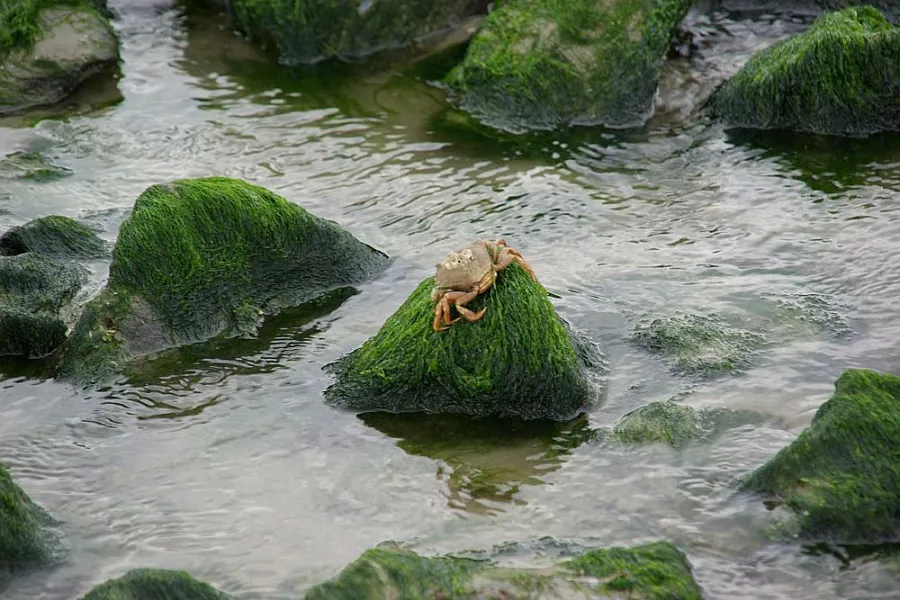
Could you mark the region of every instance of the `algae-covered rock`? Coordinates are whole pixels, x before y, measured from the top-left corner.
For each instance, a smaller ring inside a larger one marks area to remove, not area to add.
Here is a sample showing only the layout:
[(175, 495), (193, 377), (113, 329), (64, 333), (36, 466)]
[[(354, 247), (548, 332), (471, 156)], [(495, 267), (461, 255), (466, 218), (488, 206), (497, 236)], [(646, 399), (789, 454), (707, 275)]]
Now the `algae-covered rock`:
[(22, 489), (13, 482), (8, 472), (0, 465), (0, 592), (14, 573), (51, 562), (54, 557), (56, 540), (47, 527), (52, 524), (52, 519), (46, 511), (34, 503)]
[(0, 0), (0, 114), (6, 114), (60, 102), (91, 76), (115, 66), (119, 59), (117, 39), (105, 16), (98, 11), (99, 3), (85, 2), (54, 2), (47, 0)]
[(280, 63), (289, 64), (311, 64), (327, 59), (357, 60), (386, 51), (406, 48), (434, 35), (451, 32), (460, 26), (464, 19), (483, 10), (488, 3), (484, 0), (231, 0), (229, 4), (230, 12), (236, 27), (251, 38), (274, 46), (278, 50)]
[(230, 596), (201, 581), (196, 580), (184, 571), (145, 568), (131, 570), (121, 577), (110, 580), (94, 588), (80, 600), (229, 600)]
[(492, 288), (467, 305), (475, 312), (487, 307), (484, 317), (475, 323), (460, 321), (445, 331), (435, 332), (432, 328), (434, 304), (430, 296), (435, 283), (432, 276), (423, 281), (374, 337), (358, 349), (328, 367), (337, 375), (337, 382), (325, 391), (329, 404), (356, 411), (458, 413), (474, 416), (515, 416), (527, 419), (543, 418), (565, 420), (573, 417), (592, 400), (594, 393), (586, 369), (599, 363), (596, 350), (574, 335), (557, 315), (542, 286), (530, 278), (518, 264), (514, 263), (499, 274)]
[(802, 538), (812, 541), (857, 544), (900, 541), (900, 403), (900, 377), (868, 370), (852, 369), (844, 372), (836, 382), (834, 395), (820, 407), (808, 428), (793, 442), (743, 481), (742, 489), (764, 493), (791, 509), (796, 515), (796, 532)]
[(0, 256), (11, 256), (31, 252), (45, 256), (75, 259), (92, 259), (105, 257), (108, 253), (107, 245), (90, 228), (68, 217), (52, 215), (33, 220), (21, 226), (15, 227), (0, 235)]
[(804, 33), (774, 45), (756, 55), (713, 96), (711, 107), (713, 112), (731, 126), (758, 129), (783, 129), (824, 134), (859, 136), (886, 130), (896, 130), (900, 124), (900, 96), (896, 93), (900, 82), (900, 30), (892, 26), (876, 8), (863, 6), (823, 15)]
[(690, 0), (622, 0), (618, 2), (534, 0), (504, 2), (490, 13), (471, 42), (464, 61), (447, 76), (447, 83), (458, 98), (461, 107), (489, 125), (515, 132), (532, 129), (550, 129), (570, 125), (589, 125), (630, 126), (643, 123), (651, 114), (661, 65), (676, 27), (689, 10)]
[(66, 338), (67, 326), (60, 315), (60, 311), (73, 300), (76, 294), (87, 281), (87, 274), (83, 267), (72, 263), (59, 261), (33, 253), (27, 253), (14, 256), (0, 256), (0, 355), (16, 355), (37, 358), (51, 354)]
[(309, 300), (326, 291), (364, 281), (387, 266), (387, 257), (331, 222), (311, 215), (306, 210), (263, 188), (238, 180), (217, 177), (178, 181), (148, 188), (137, 200), (129, 218), (122, 225), (113, 251), (107, 286), (85, 309), (62, 355), (60, 376), (88, 383), (118, 372), (128, 360), (175, 346), (207, 340), (218, 335), (254, 335), (264, 316)]
[(45, 156), (38, 152), (28, 151), (30, 152), (13, 152), (0, 159), (0, 178), (11, 179), (23, 179), (42, 182), (64, 178), (73, 174), (70, 169), (52, 164)]
[(689, 374), (706, 376), (735, 371), (747, 366), (760, 347), (767, 341), (757, 333), (730, 327), (715, 316), (692, 314), (688, 313), (656, 318), (640, 324), (634, 330), (632, 340), (640, 346), (667, 359), (673, 370), (681, 374)]
[(464, 600), (472, 598), (528, 598), (532, 600), (547, 600), (561, 598), (583, 600), (626, 597), (633, 600), (700, 600), (701, 592), (692, 576), (690, 566), (684, 554), (668, 542), (657, 542), (632, 548), (616, 548), (592, 550), (571, 560), (562, 561), (553, 567), (542, 569), (516, 569), (499, 566), (487, 560), (456, 557), (424, 557), (393, 545), (386, 544), (367, 551), (333, 579), (311, 589), (305, 596), (305, 600), (372, 600), (384, 598), (399, 600), (419, 600), (423, 598), (440, 598), (444, 600)]

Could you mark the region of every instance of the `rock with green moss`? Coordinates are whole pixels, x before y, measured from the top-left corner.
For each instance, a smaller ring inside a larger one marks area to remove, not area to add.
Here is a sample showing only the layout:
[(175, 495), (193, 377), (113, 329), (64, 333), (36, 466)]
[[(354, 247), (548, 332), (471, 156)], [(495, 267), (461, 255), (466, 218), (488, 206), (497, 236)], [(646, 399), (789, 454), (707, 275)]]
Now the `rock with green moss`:
[(534, 600), (565, 598), (586, 600), (625, 597), (634, 600), (700, 600), (701, 592), (692, 575), (689, 563), (683, 553), (668, 542), (658, 542), (632, 548), (615, 548), (591, 550), (573, 559), (562, 561), (547, 569), (517, 569), (500, 566), (488, 560), (456, 557), (424, 557), (389, 543), (367, 551), (333, 579), (311, 589), (304, 600), (373, 600), (383, 598), (402, 600), (418, 600), (422, 598), (441, 598), (445, 600), (463, 600), (471, 598), (528, 598)]
[(714, 114), (731, 126), (755, 129), (785, 129), (823, 134), (857, 136), (900, 128), (900, 97), (896, 92), (900, 84), (900, 29), (891, 25), (877, 9), (869, 6), (849, 8), (822, 16), (804, 33), (774, 45), (756, 55), (713, 96), (711, 106)]
[(184, 571), (145, 568), (131, 570), (121, 577), (110, 580), (94, 588), (80, 600), (229, 600), (230, 596), (203, 582), (197, 580)]
[(435, 283), (432, 276), (423, 281), (374, 337), (361, 347), (327, 367), (337, 375), (337, 382), (326, 390), (327, 401), (333, 405), (360, 412), (381, 411), (395, 413), (415, 412), (550, 419), (567, 420), (576, 415), (593, 400), (595, 393), (589, 369), (600, 365), (600, 356), (589, 342), (574, 334), (557, 315), (543, 287), (531, 279), (517, 263), (499, 273), (492, 288), (467, 305), (475, 312), (487, 307), (484, 317), (475, 322), (459, 321), (447, 330), (436, 332), (432, 327), (435, 305), (430, 296)]
[(332, 222), (320, 218), (264, 188), (236, 179), (212, 177), (151, 186), (139, 197), (129, 218), (122, 224), (112, 256), (107, 285), (97, 297), (88, 303), (61, 357), (60, 376), (87, 384), (119, 372), (128, 360), (177, 346), (203, 341), (216, 336), (254, 335), (264, 316), (306, 302), (327, 291), (365, 281), (383, 269), (389, 261), (384, 254), (363, 243)]
[(58, 538), (51, 531), (52, 519), (46, 511), (34, 503), (22, 489), (13, 482), (8, 472), (0, 465), (0, 592), (14, 574), (25, 570), (52, 562), (59, 550)]
[(707, 376), (737, 371), (747, 366), (757, 352), (767, 341), (762, 336), (752, 332), (731, 327), (715, 316), (687, 313), (655, 318), (636, 326), (631, 339), (640, 346), (665, 358), (670, 364), (673, 370), (680, 374)]
[(834, 395), (820, 407), (807, 429), (793, 442), (743, 481), (742, 489), (766, 494), (774, 503), (784, 505), (797, 516), (793, 529), (802, 539), (843, 544), (862, 544), (900, 541), (900, 404), (900, 377), (868, 370), (852, 369), (844, 372), (836, 382)]
[(485, 9), (488, 2), (482, 0), (229, 0), (228, 7), (235, 26), (249, 37), (276, 48), (281, 62), (288, 65), (316, 63), (331, 58), (353, 61), (388, 51), (404, 49), (431, 38), (450, 33), (459, 28), (465, 19)]
[(64, 340), (68, 329), (61, 313), (75, 297), (87, 280), (87, 272), (83, 267), (70, 262), (57, 260), (30, 252), (13, 256), (0, 256), (0, 355), (14, 355), (37, 358), (51, 354)]
[(464, 61), (448, 75), (447, 80), (461, 107), (489, 125), (514, 132), (574, 125), (630, 126), (640, 124), (650, 116), (658, 83), (660, 67), (669, 47), (671, 36), (691, 5), (690, 0), (626, 0), (614, 2), (598, 2), (594, 0), (521, 0), (502, 3), (488, 15), (470, 44)]
[(66, 177), (73, 173), (70, 169), (52, 164), (46, 157), (39, 152), (29, 151), (21, 151), (8, 154), (0, 160), (0, 178), (9, 179), (22, 179), (40, 182), (52, 181)]
[(116, 66), (119, 59), (117, 38), (102, 10), (106, 4), (86, 1), (16, 0), (0, 0), (0, 115), (18, 112), (32, 108), (53, 104), (63, 100), (91, 76)]
[(45, 256), (70, 259), (96, 259), (106, 257), (109, 251), (106, 243), (101, 239), (88, 227), (68, 217), (52, 215), (33, 220), (21, 226), (15, 227), (0, 235), (0, 256), (12, 256), (31, 252)]

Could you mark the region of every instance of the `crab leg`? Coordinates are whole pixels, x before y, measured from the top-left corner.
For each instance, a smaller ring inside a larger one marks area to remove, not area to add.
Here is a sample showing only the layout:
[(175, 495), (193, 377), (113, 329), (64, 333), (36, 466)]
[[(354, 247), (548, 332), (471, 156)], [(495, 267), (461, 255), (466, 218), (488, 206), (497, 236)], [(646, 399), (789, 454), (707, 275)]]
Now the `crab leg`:
[(488, 307), (486, 307), (476, 313), (469, 309), (464, 307), (463, 305), (475, 299), (479, 294), (481, 290), (477, 289), (464, 294), (456, 299), (455, 304), (458, 313), (469, 321), (472, 322), (476, 321), (483, 317)]
[(515, 261), (531, 276), (533, 280), (537, 281), (536, 275), (530, 265), (525, 260), (523, 256), (518, 251), (508, 247), (504, 247), (500, 253), (499, 257), (496, 261), (495, 270), (499, 271), (508, 267), (511, 262)]

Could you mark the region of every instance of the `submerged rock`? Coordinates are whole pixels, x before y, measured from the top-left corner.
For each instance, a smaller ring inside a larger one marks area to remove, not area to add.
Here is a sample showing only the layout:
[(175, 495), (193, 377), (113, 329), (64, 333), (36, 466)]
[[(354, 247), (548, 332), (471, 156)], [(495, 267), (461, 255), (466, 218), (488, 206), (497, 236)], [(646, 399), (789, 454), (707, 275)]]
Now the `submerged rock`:
[(758, 350), (767, 341), (761, 336), (751, 332), (732, 328), (713, 316), (693, 314), (685, 314), (656, 318), (638, 325), (633, 332), (632, 340), (640, 346), (667, 359), (677, 373), (707, 376), (736, 371), (747, 366)]
[(358, 600), (364, 598), (391, 598), (397, 600), (418, 600), (424, 598), (440, 598), (448, 600), (471, 598), (527, 598), (535, 600), (563, 598), (586, 600), (625, 596), (632, 600), (699, 600), (702, 593), (693, 578), (686, 556), (669, 542), (658, 542), (632, 548), (615, 548), (591, 550), (571, 560), (562, 561), (553, 567), (545, 569), (516, 569), (499, 566), (487, 560), (453, 557), (424, 557), (389, 543), (367, 551), (335, 578), (311, 589), (305, 596), (305, 600)]
[(836, 382), (834, 395), (820, 407), (808, 428), (793, 442), (743, 481), (742, 489), (765, 494), (792, 510), (796, 517), (795, 531), (802, 539), (843, 544), (862, 544), (900, 541), (900, 394), (900, 377), (868, 370), (852, 369), (844, 372)]
[(122, 576), (108, 581), (94, 588), (80, 600), (229, 600), (231, 597), (207, 584), (197, 580), (184, 571), (157, 569), (134, 569)]
[(65, 339), (68, 327), (61, 316), (61, 311), (70, 303), (87, 280), (87, 273), (83, 267), (73, 263), (56, 260), (30, 252), (13, 256), (0, 256), (0, 355), (14, 355), (37, 358), (51, 354)]
[(315, 63), (326, 59), (357, 60), (387, 51), (407, 48), (430, 37), (449, 33), (458, 28), (467, 17), (483, 12), (487, 5), (486, 0), (354, 0), (338, 2), (334, 0), (306, 0), (302, 2), (275, 2), (267, 0), (232, 0), (226, 3), (236, 27), (251, 38), (273, 46), (277, 49), (280, 62), (291, 65)]
[(535, 0), (530, 2), (504, 2), (490, 13), (471, 42), (464, 61), (447, 76), (447, 83), (458, 98), (461, 107), (489, 125), (515, 132), (575, 125), (631, 126), (641, 124), (651, 115), (661, 66), (676, 27), (686, 14), (691, 4), (690, 0), (631, 0), (612, 2)]
[(8, 472), (0, 465), (0, 592), (15, 573), (37, 566), (50, 563), (56, 553), (57, 539), (47, 527), (52, 524), (52, 519), (46, 511), (33, 502), (23, 490), (13, 482)]
[(43, 182), (50, 181), (66, 177), (73, 173), (70, 169), (51, 164), (40, 152), (13, 152), (0, 159), (0, 178), (13, 179), (24, 179)]
[(460, 321), (445, 331), (435, 332), (432, 327), (435, 303), (431, 300), (434, 278), (424, 280), (374, 337), (361, 347), (327, 367), (337, 375), (337, 382), (325, 391), (327, 401), (333, 405), (360, 412), (382, 411), (394, 413), (416, 412), (520, 417), (526, 419), (568, 420), (578, 414), (593, 398), (595, 392), (586, 370), (599, 364), (599, 356), (591, 345), (576, 337), (557, 315), (542, 285), (536, 282), (515, 262), (500, 273), (491, 289), (465, 306), (476, 312), (487, 306), (487, 311), (478, 322)]
[(823, 134), (858, 136), (900, 128), (900, 98), (896, 92), (900, 82), (900, 30), (892, 26), (877, 9), (864, 5), (821, 16), (806, 32), (772, 46), (756, 55), (714, 95), (711, 101), (712, 112), (731, 126), (756, 129), (782, 129)]
[(105, 16), (98, 12), (96, 3), (87, 2), (55, 3), (38, 0), (0, 0), (0, 115), (60, 102), (92, 75), (115, 66), (119, 59), (117, 39)]
[(0, 256), (14, 256), (29, 252), (51, 257), (75, 259), (91, 259), (102, 258), (108, 255), (108, 245), (88, 227), (68, 217), (52, 215), (30, 221), (24, 225), (13, 228), (0, 235)]
[(59, 376), (88, 384), (119, 371), (128, 360), (175, 346), (207, 340), (218, 335), (253, 335), (266, 314), (298, 305), (332, 289), (365, 281), (386, 266), (388, 258), (331, 222), (321, 219), (266, 189), (239, 180), (217, 177), (178, 181), (148, 188), (137, 200), (129, 218), (122, 224), (114, 250), (107, 286), (85, 309), (63, 353)]

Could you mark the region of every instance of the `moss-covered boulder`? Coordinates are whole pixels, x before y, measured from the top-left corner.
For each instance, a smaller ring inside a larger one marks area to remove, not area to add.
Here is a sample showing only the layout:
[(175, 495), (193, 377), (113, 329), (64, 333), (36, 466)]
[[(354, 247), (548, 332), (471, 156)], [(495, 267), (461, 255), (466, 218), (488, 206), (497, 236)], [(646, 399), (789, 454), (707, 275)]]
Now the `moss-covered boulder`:
[(184, 571), (145, 568), (131, 570), (121, 577), (110, 580), (94, 588), (80, 600), (229, 600), (230, 596), (201, 581), (196, 580)]
[(599, 356), (591, 344), (576, 336), (556, 314), (543, 286), (533, 280), (515, 262), (499, 274), (492, 288), (467, 305), (474, 311), (487, 307), (484, 317), (477, 322), (459, 321), (447, 330), (438, 332), (432, 329), (434, 303), (429, 296), (435, 284), (431, 276), (423, 281), (374, 337), (357, 350), (328, 366), (338, 380), (324, 392), (329, 404), (360, 412), (381, 411), (395, 413), (416, 412), (547, 419), (566, 420), (576, 415), (593, 399), (595, 392), (587, 369), (599, 365)]
[(99, 11), (105, 4), (73, 0), (58, 2), (47, 0), (0, 0), (0, 115), (60, 102), (91, 76), (117, 65), (119, 57), (117, 39), (105, 15)]
[(758, 351), (766, 342), (765, 338), (758, 334), (730, 326), (714, 315), (687, 313), (654, 318), (638, 324), (631, 337), (638, 346), (665, 358), (675, 373), (688, 375), (711, 376), (736, 371), (746, 367)]
[(802, 539), (843, 544), (861, 544), (900, 541), (900, 377), (868, 370), (852, 369), (844, 372), (836, 382), (834, 395), (820, 407), (808, 428), (793, 442), (743, 481), (742, 489), (768, 495), (774, 504), (783, 504), (797, 516), (794, 530)]
[(68, 217), (52, 215), (33, 220), (21, 226), (15, 227), (0, 235), (0, 256), (12, 256), (31, 252), (45, 256), (68, 259), (94, 259), (106, 257), (109, 251), (107, 244), (88, 227)]
[(550, 129), (571, 125), (590, 125), (629, 126), (643, 123), (651, 114), (661, 66), (673, 33), (691, 5), (691, 0), (622, 0), (614, 2), (598, 2), (594, 0), (521, 0), (502, 3), (488, 15), (470, 44), (464, 61), (448, 75), (447, 80), (461, 107), (489, 125), (516, 132), (533, 129)]
[(129, 218), (122, 225), (114, 248), (106, 288), (87, 305), (61, 357), (60, 376), (86, 383), (117, 373), (128, 360), (172, 347), (202, 341), (220, 335), (254, 335), (264, 316), (302, 303), (332, 289), (362, 282), (386, 267), (386, 255), (363, 243), (332, 222), (314, 216), (298, 206), (264, 188), (231, 178), (211, 177), (151, 186), (139, 197)]
[(31, 252), (12, 256), (0, 256), (0, 355), (14, 355), (37, 358), (50, 354), (64, 341), (68, 328), (60, 313), (75, 297), (87, 280), (87, 272), (77, 264), (57, 260)]
[(632, 600), (700, 600), (701, 592), (692, 576), (690, 566), (684, 554), (668, 542), (658, 542), (637, 547), (591, 550), (573, 559), (562, 561), (553, 567), (539, 570), (506, 568), (485, 560), (455, 557), (424, 557), (391, 544), (386, 544), (367, 551), (333, 579), (311, 589), (304, 600), (372, 600), (384, 598), (399, 600), (418, 600), (424, 598), (440, 598), (444, 600), (463, 600), (473, 598), (528, 598), (533, 600), (567, 598), (584, 600), (626, 597)]
[(22, 489), (13, 482), (8, 472), (0, 465), (0, 592), (15, 573), (51, 562), (58, 551), (57, 537), (47, 528), (52, 524), (52, 519), (46, 511), (34, 503)]
[(21, 179), (42, 182), (57, 180), (71, 175), (73, 170), (53, 164), (40, 152), (28, 151), (20, 151), (5, 155), (0, 161), (0, 179)]
[(227, 4), (235, 26), (247, 36), (277, 49), (280, 62), (290, 65), (316, 63), (326, 59), (357, 60), (387, 51), (407, 48), (431, 37), (451, 33), (468, 17), (483, 11), (488, 4), (485, 0), (231, 0)]
[(862, 5), (823, 15), (804, 33), (779, 43), (757, 54), (733, 77), (717, 91), (711, 101), (712, 112), (731, 126), (758, 129), (785, 129), (823, 134), (858, 136), (900, 128), (900, 96), (896, 93), (900, 84), (900, 30), (892, 26), (876, 8)]

